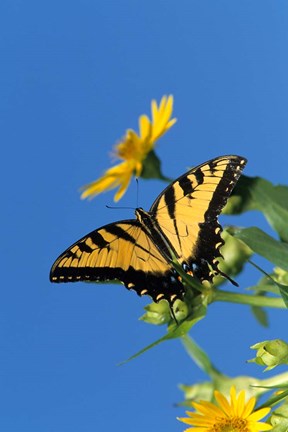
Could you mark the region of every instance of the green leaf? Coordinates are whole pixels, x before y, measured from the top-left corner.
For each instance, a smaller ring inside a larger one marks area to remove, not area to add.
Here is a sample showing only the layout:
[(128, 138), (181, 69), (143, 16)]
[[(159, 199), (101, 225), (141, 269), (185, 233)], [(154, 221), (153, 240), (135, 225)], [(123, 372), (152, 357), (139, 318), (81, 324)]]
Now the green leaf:
[(257, 204), (250, 192), (254, 187), (255, 181), (256, 183), (257, 178), (247, 177), (249, 176), (242, 175), (238, 181), (223, 211), (224, 214), (239, 214), (246, 211), (258, 209)]
[(143, 169), (141, 174), (141, 178), (148, 179), (155, 178), (169, 182), (173, 181), (162, 174), (161, 167), (161, 161), (153, 150), (148, 153), (148, 154), (146, 158), (143, 163)]
[[(264, 278), (259, 282), (258, 286), (250, 287), (261, 292), (272, 292), (277, 295), (277, 291), (276, 293), (275, 290), (271, 289), (270, 285), (272, 284), (276, 287), (277, 287), (281, 295), (285, 305), (288, 309), (288, 286), (285, 284), (281, 284), (282, 280), (286, 281), (286, 272), (277, 266), (274, 270), (274, 274), (270, 275), (265, 272), (258, 266), (250, 260), (249, 261), (249, 262), (265, 275), (265, 280)], [(265, 281), (266, 278), (266, 283)], [(281, 282), (278, 281), (280, 280)]]
[(278, 233), (281, 239), (288, 242), (288, 226), (287, 222), (288, 218), (288, 186), (275, 186), (266, 180), (260, 178), (256, 178), (253, 186), (249, 192), (257, 206), (264, 214), (270, 224)]
[[(285, 399), (288, 395), (288, 393), (287, 386), (278, 386), (280, 385), (276, 386), (278, 387), (274, 386), (270, 388), (274, 390), (276, 389), (274, 388), (279, 388), (277, 389), (281, 388), (281, 393), (279, 393), (270, 397), (270, 398), (258, 407), (257, 408), (257, 409), (261, 409), (266, 407), (270, 407), (277, 404)], [(265, 387), (268, 388), (270, 387)]]
[[(284, 402), (283, 404), (276, 408), (276, 410), (274, 411), (269, 419), (271, 424), (273, 427), (273, 431), (276, 432), (287, 432), (288, 428), (288, 409), (287, 396), (288, 392), (287, 391), (283, 393), (280, 393), (280, 397), (281, 396), (285, 398), (286, 395), (286, 403), (284, 398)], [(279, 400), (273, 400), (274, 404), (280, 403), (279, 402)]]
[(274, 185), (270, 182), (260, 177), (254, 177), (254, 178), (242, 175), (239, 180), (224, 210), (225, 214), (232, 214), (244, 212), (250, 210), (259, 210), (264, 214), (268, 222), (279, 235), (282, 240), (288, 242), (288, 226), (287, 222), (288, 218), (288, 187), (283, 185)]
[(235, 236), (246, 243), (253, 251), (267, 259), (271, 262), (283, 269), (288, 270), (288, 245), (276, 240), (255, 226), (247, 229), (237, 230), (234, 233)]
[(281, 294), (281, 295), (286, 306), (288, 309), (288, 286), (280, 284), (276, 282), (278, 286)]
[(252, 306), (251, 308), (252, 312), (256, 319), (262, 326), (267, 327), (269, 326), (268, 319), (266, 311), (262, 308), (257, 306)]
[(272, 430), (275, 432), (287, 432), (288, 430), (288, 419), (283, 417), (282, 416), (281, 420), (278, 420), (279, 422), (280, 423), (275, 426), (274, 425)]
[(263, 281), (258, 282), (258, 285), (254, 285), (250, 287), (247, 288), (248, 291), (255, 291), (255, 294), (258, 295), (263, 295), (264, 293), (268, 293), (272, 294), (279, 295), (279, 290), (273, 279), (271, 279), (271, 280), (267, 278), (267, 282), (265, 283), (261, 282)]
[(188, 334), (186, 334), (181, 338), (184, 346), (187, 352), (193, 360), (198, 366), (200, 368), (205, 372), (211, 377), (220, 375), (220, 373), (211, 362), (210, 359), (206, 353), (198, 346), (194, 340), (190, 338)]

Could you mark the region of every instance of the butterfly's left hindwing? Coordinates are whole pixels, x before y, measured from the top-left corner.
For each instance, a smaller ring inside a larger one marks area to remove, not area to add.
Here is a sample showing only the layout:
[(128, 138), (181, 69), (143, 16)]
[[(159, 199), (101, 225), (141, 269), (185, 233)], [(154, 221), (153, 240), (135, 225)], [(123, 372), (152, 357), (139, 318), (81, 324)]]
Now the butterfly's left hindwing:
[(110, 224), (92, 232), (78, 241), (64, 252), (55, 262), (51, 269), (50, 280), (54, 282), (97, 281), (105, 281), (117, 279), (124, 283), (127, 288), (135, 290), (140, 295), (150, 295), (155, 302), (165, 299), (171, 304), (178, 298), (182, 298), (185, 289), (182, 284), (177, 278), (173, 269), (162, 256), (145, 230), (137, 220), (128, 220)]

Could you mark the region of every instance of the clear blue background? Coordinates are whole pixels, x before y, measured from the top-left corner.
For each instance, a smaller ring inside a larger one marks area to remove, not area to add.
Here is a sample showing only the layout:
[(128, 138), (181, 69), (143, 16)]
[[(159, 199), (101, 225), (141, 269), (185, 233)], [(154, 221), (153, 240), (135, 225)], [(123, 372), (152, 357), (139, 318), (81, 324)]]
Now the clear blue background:
[[(150, 113), (150, 102), (153, 97), (159, 101), (163, 94), (174, 94), (177, 123), (157, 144), (157, 153), (162, 161), (164, 174), (176, 177), (190, 167), (218, 155), (235, 153), (248, 157), (247, 176), (261, 175), (276, 183), (288, 183), (287, 167), (288, 145), (288, 65), (287, 54), (288, 32), (288, 5), (286, 0), (196, 1), (192, 0), (56, 1), (2, 0), (0, 7), (0, 50), (2, 181), (0, 341), (0, 430), (6, 432), (54, 432), (135, 431), (182, 431), (185, 427), (174, 419), (185, 411), (173, 405), (184, 397), (177, 384), (199, 382), (207, 377), (189, 360), (179, 340), (164, 344), (122, 367), (117, 364), (164, 334), (165, 330), (137, 321), (149, 299), (141, 298), (117, 285), (91, 285), (83, 284), (51, 285), (48, 280), (49, 269), (55, 258), (70, 244), (91, 230), (111, 221), (132, 216), (133, 211), (106, 209), (105, 204), (113, 204), (113, 193), (103, 194), (91, 202), (79, 200), (79, 187), (100, 176), (110, 166), (109, 152), (128, 127), (136, 128), (139, 114)], [(245, 363), (253, 354), (248, 347), (259, 340), (281, 337), (287, 340), (287, 311), (270, 312), (271, 327), (267, 330), (256, 324), (247, 307), (225, 304), (212, 304), (207, 317), (192, 330), (193, 337), (209, 353), (217, 367), (230, 375), (244, 374), (265, 377), (257, 366)], [(155, 181), (140, 181), (139, 204), (147, 209), (165, 184)], [(232, 220), (241, 225), (256, 225), (268, 230), (263, 216), (253, 213)], [(256, 282), (260, 275), (250, 267), (238, 280), (242, 290)], [(134, 181), (120, 205), (136, 206), (136, 188)], [(269, 272), (270, 263), (255, 258)]]

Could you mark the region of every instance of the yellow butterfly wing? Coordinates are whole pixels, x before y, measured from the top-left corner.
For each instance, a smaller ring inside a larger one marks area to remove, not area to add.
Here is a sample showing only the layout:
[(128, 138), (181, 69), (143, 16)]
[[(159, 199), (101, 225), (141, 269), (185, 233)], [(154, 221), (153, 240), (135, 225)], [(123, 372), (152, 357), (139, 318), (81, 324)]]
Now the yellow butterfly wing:
[(162, 234), (166, 238), (178, 260), (185, 270), (201, 280), (212, 281), (214, 274), (221, 273), (218, 268), (218, 259), (221, 255), (220, 249), (224, 242), (221, 236), (222, 229), (218, 221), (218, 217), (240, 176), (247, 161), (243, 157), (231, 155), (216, 158), (192, 169), (180, 177), (165, 189), (155, 201), (152, 206), (149, 213), (156, 222)]
[(50, 274), (50, 281), (55, 282), (98, 281), (104, 281), (118, 279), (129, 289), (133, 289), (140, 295), (149, 294), (155, 302), (165, 298), (171, 305), (175, 299), (182, 296), (184, 288), (170, 264), (166, 261), (158, 250), (142, 225), (136, 220), (127, 220), (110, 224), (92, 232), (75, 243), (59, 256), (53, 265)]
[(51, 282), (102, 281), (118, 279), (129, 289), (133, 289), (140, 295), (150, 295), (155, 302), (165, 298), (171, 306), (177, 298), (182, 299), (185, 289), (171, 263), (171, 250), (185, 270), (201, 281), (205, 280), (212, 281), (214, 274), (220, 273), (227, 277), (218, 268), (218, 259), (221, 255), (220, 249), (224, 242), (221, 237), (222, 228), (218, 222), (218, 217), (234, 187), (246, 163), (246, 159), (234, 155), (219, 157), (192, 169), (177, 179), (162, 192), (153, 204), (149, 213), (139, 209), (135, 210), (138, 219), (121, 221), (107, 225), (92, 232), (75, 243), (59, 256), (53, 265), (50, 274)]

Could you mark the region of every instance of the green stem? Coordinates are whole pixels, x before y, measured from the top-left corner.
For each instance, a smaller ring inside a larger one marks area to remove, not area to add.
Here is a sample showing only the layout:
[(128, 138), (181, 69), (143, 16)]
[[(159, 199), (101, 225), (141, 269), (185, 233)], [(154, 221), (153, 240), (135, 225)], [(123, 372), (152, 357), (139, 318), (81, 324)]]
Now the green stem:
[(223, 376), (219, 370), (213, 365), (205, 351), (201, 349), (191, 337), (187, 333), (181, 337), (181, 339), (183, 344), (187, 352), (193, 360), (198, 366), (200, 368), (204, 371), (213, 379), (217, 377)]
[(286, 307), (284, 302), (282, 298), (264, 297), (265, 296), (255, 295), (239, 294), (231, 292), (220, 290), (215, 290), (213, 297), (213, 301), (218, 301), (229, 302), (233, 303), (244, 304), (252, 306), (267, 307), (280, 308), (285, 309)]
[(284, 372), (284, 373), (279, 374), (269, 378), (261, 380), (261, 386), (268, 387), (281, 387), (285, 382), (285, 384), (287, 388), (288, 376), (288, 372)]
[[(275, 405), (279, 404), (279, 402), (283, 401), (288, 395), (288, 390), (286, 390), (279, 394), (273, 397), (272, 397), (260, 406), (258, 409), (269, 407), (271, 407)], [(286, 431), (287, 431), (286, 427), (285, 430)]]

